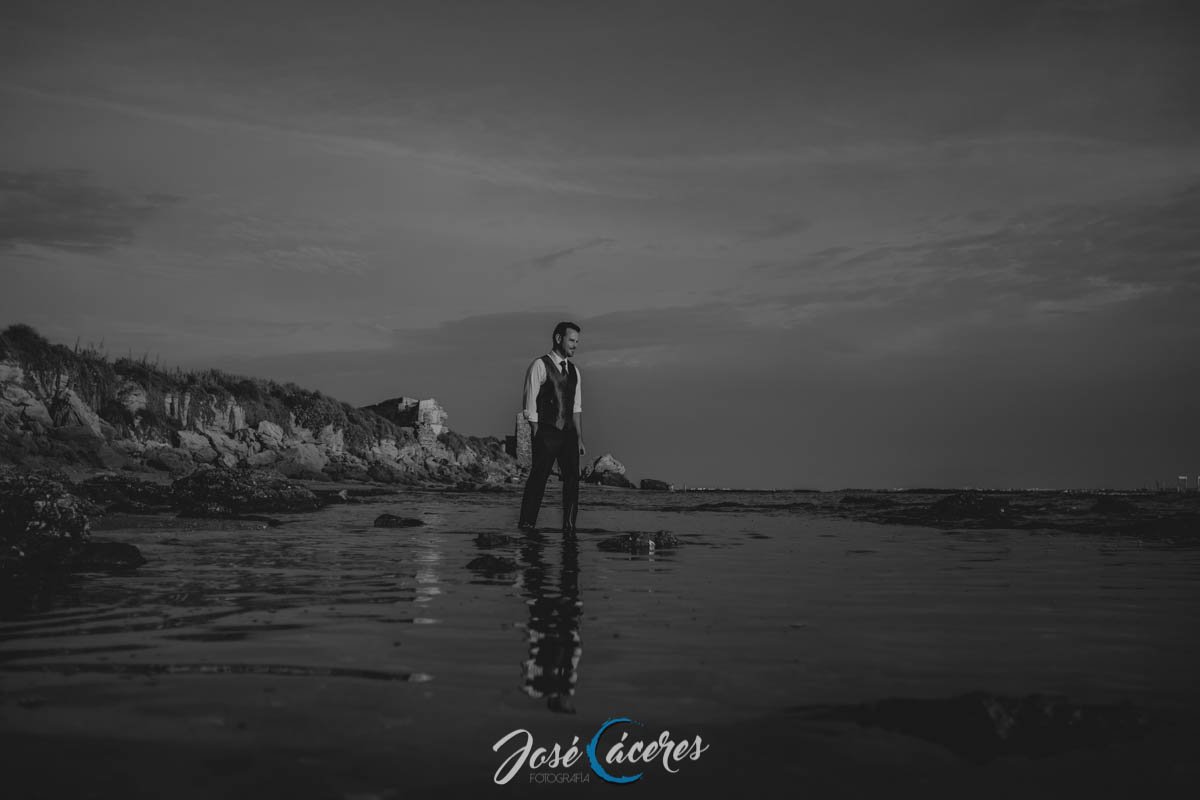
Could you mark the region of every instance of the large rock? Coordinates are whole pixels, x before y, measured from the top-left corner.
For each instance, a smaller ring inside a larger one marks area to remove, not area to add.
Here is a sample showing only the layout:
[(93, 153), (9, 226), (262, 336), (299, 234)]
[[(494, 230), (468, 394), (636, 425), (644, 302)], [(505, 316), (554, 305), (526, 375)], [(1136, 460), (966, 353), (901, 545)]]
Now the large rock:
[(371, 480), (383, 483), (393, 483), (400, 484), (412, 482), (410, 474), (395, 464), (381, 460), (371, 463), (367, 470), (368, 476)]
[(323, 470), (330, 460), (317, 445), (309, 443), (298, 443), (280, 453), (280, 457), (274, 468), (284, 475), (295, 478), (324, 479)]
[(315, 510), (321, 507), (319, 499), (307, 488), (289, 482), (280, 474), (263, 470), (247, 469), (230, 469), (222, 467), (203, 467), (186, 477), (176, 480), (172, 485), (177, 504), (184, 514), (210, 516), (214, 508), (221, 508), (232, 514), (271, 512), (302, 512)]
[(618, 461), (610, 454), (604, 454), (594, 461), (589, 474), (609, 472), (621, 475), (625, 474), (626, 470), (625, 466)]
[(638, 488), (625, 476), (626, 468), (610, 454), (606, 453), (595, 460), (591, 466), (584, 468), (582, 476), (584, 482), (594, 484), (624, 488)]
[(246, 443), (235, 436), (230, 435), (218, 430), (207, 431), (207, 436), (213, 448), (223, 460), (227, 456), (231, 456), (234, 464), (246, 459), (250, 452), (250, 448)]
[(246, 459), (246, 463), (252, 467), (263, 467), (272, 465), (278, 461), (280, 456), (277, 451), (269, 449), (250, 454)]
[(186, 475), (196, 468), (196, 463), (189, 451), (178, 448), (156, 448), (149, 451), (146, 457), (147, 464), (152, 467), (163, 470), (178, 476)]
[(68, 389), (65, 394), (66, 401), (69, 405), (68, 424), (73, 423), (88, 428), (95, 437), (103, 439), (103, 434), (100, 417), (89, 405), (72, 390)]
[(44, 401), (26, 389), (26, 377), (24, 371), (19, 365), (6, 361), (0, 363), (0, 417), (11, 418), (21, 427), (28, 427), (30, 423), (35, 423), (42, 428), (52, 427), (54, 423)]
[(371, 479), (366, 463), (361, 459), (345, 454), (332, 458), (323, 471), (325, 476), (329, 479), (337, 481), (353, 480), (358, 481), (370, 481)]
[(263, 447), (268, 448), (276, 449), (282, 446), (284, 438), (284, 433), (281, 427), (274, 423), (264, 420), (259, 423), (257, 427), (257, 437)]
[(650, 491), (673, 491), (674, 487), (666, 482), (659, 480), (646, 478), (640, 481), (640, 489)]
[(48, 473), (22, 473), (10, 468), (0, 468), (0, 572), (16, 571), (29, 567), (54, 567), (62, 564), (81, 551), (90, 537), (90, 522), (86, 511), (91, 510), (87, 504), (68, 491), (63, 480)]
[(204, 434), (187, 430), (181, 430), (176, 432), (178, 443), (178, 449), (188, 452), (193, 460), (199, 463), (211, 463), (217, 460), (218, 454), (209, 439)]

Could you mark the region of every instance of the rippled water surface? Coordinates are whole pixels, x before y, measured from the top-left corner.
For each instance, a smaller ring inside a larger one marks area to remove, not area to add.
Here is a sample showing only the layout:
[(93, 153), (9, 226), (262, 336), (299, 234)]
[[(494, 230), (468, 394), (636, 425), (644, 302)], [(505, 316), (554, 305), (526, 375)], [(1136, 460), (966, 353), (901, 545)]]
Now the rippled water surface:
[[(1005, 694), (1062, 693), (1079, 702), (1197, 708), (1200, 652), (1195, 636), (1200, 550), (1162, 547), (1128, 538), (1025, 531), (946, 532), (911, 526), (879, 526), (833, 516), (837, 494), (642, 494), (594, 490), (585, 494), (578, 537), (565, 540), (556, 530), (525, 537), (513, 529), (517, 495), (411, 493), (284, 518), (279, 526), (147, 519), (94, 535), (137, 545), (149, 562), (134, 572), (75, 576), (6, 606), (0, 626), (3, 731), (39, 741), (134, 743), (159, 748), (182, 769), (219, 782), (221, 759), (267, 747), (317, 794), (387, 796), (416, 772), (436, 783), (429, 758), (491, 776), (491, 743), (513, 728), (584, 733), (606, 717), (624, 715), (678, 730), (745, 724), (797, 705), (866, 702), (886, 697), (942, 697), (978, 689)], [(665, 530), (680, 538), (680, 548), (641, 555), (607, 552), (597, 545), (620, 532)], [(423, 528), (375, 529), (371, 521), (382, 512), (423, 519)], [(193, 765), (183, 754), (208, 747), (226, 755)], [(229, 780), (253, 782), (256, 766), (228, 766)], [(343, 766), (370, 756), (373, 782)], [(125, 775), (113, 787), (151, 790)], [(480, 534), (510, 534), (512, 542), (483, 541)], [(542, 521), (557, 519), (551, 495)]]

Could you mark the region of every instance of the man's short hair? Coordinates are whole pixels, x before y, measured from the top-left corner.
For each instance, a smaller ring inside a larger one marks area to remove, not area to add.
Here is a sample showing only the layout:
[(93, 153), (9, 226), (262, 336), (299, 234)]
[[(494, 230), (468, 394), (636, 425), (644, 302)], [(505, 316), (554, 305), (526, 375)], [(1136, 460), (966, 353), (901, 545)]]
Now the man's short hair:
[(559, 335), (565, 337), (566, 332), (569, 330), (573, 330), (578, 333), (582, 330), (580, 328), (575, 322), (564, 321), (557, 324), (552, 335), (552, 344), (557, 344)]

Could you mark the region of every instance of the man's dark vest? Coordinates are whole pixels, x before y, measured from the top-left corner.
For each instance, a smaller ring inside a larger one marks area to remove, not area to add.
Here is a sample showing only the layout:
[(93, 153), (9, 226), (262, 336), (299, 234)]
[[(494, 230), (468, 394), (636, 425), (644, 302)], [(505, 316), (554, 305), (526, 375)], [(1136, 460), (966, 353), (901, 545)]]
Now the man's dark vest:
[(548, 354), (542, 357), (546, 369), (546, 379), (539, 390), (536, 400), (536, 406), (539, 422), (552, 424), (560, 430), (574, 429), (573, 412), (578, 379), (575, 367), (567, 361), (567, 375), (559, 370)]

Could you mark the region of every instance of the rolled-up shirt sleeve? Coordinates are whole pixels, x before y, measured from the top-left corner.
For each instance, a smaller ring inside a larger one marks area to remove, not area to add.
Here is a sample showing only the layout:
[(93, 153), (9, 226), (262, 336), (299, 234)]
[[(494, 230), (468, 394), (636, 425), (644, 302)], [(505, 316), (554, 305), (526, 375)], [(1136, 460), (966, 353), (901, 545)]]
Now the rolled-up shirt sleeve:
[(576, 369), (576, 383), (574, 405), (573, 413), (582, 413), (581, 390), (581, 374), (577, 366)]
[(531, 364), (526, 374), (523, 402), (525, 418), (530, 422), (538, 422), (538, 417), (536, 402), (537, 394), (545, 378), (544, 366), (541, 359), (536, 359)]

